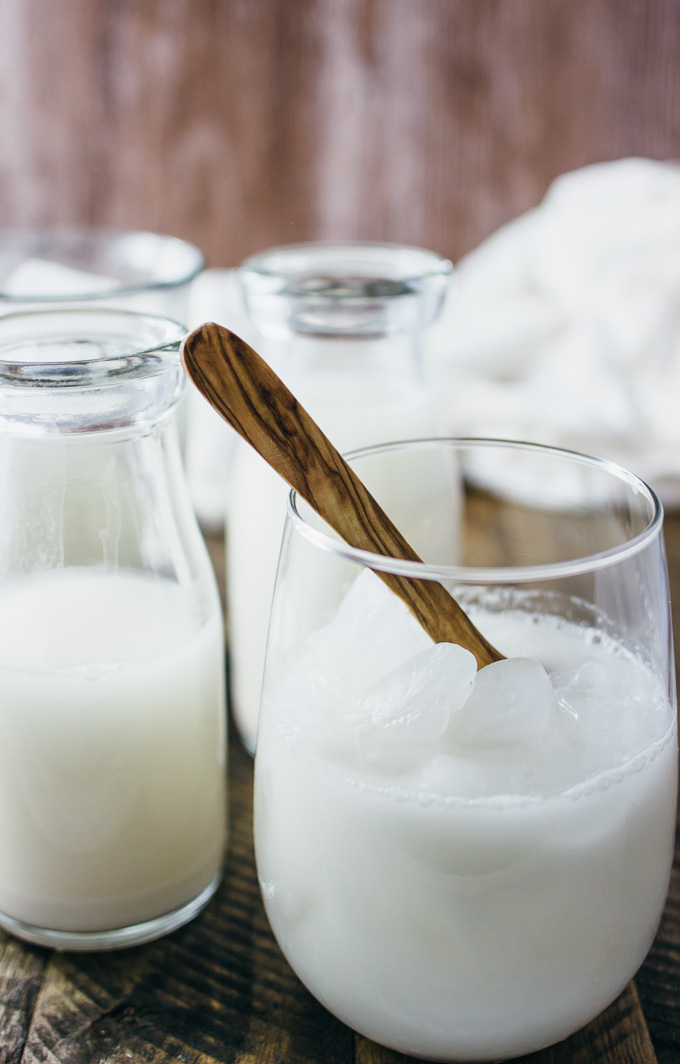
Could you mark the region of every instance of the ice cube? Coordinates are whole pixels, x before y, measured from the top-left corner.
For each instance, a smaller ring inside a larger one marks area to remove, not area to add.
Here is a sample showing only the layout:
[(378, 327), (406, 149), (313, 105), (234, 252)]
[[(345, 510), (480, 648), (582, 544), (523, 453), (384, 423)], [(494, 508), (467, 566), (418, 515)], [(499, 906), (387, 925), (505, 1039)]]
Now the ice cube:
[(547, 672), (537, 660), (529, 658), (510, 658), (488, 665), (477, 673), (472, 692), (455, 720), (455, 737), (457, 742), (466, 745), (497, 745), (539, 740), (546, 735), (558, 711), (557, 699)]
[(434, 647), (433, 643), (402, 601), (388, 589), (372, 571), (364, 570), (352, 583), (334, 617), (281, 662), (270, 662), (265, 679), (263, 701), (288, 708), (284, 714), (304, 731), (306, 743), (333, 760), (341, 760), (351, 753), (356, 759), (357, 747), (356, 721), (360, 715), (361, 701), (381, 678), (424, 649)]
[(603, 699), (603, 685), (607, 679), (607, 671), (602, 663), (590, 660), (570, 670), (555, 671), (551, 673), (551, 679), (559, 706), (568, 720), (581, 724), (590, 716), (599, 714)]
[(661, 711), (663, 721), (665, 700), (661, 687), (651, 674), (634, 659), (619, 653), (615, 660), (615, 667), (593, 660), (585, 662), (570, 674), (564, 673), (552, 677), (559, 706), (568, 719), (577, 724), (581, 745), (617, 751), (617, 758), (623, 760), (643, 745), (645, 732), (651, 738), (656, 729), (655, 714)]
[(401, 600), (371, 570), (365, 570), (354, 581), (333, 619), (318, 635), (317, 648), (327, 665), (336, 675), (348, 695), (354, 699), (361, 699), (381, 677), (414, 655), (434, 644)]
[(362, 755), (367, 762), (396, 769), (405, 767), (420, 759), (424, 751), (433, 751), (449, 725), (451, 714), (457, 712), (469, 696), (477, 668), (474, 656), (466, 649), (450, 643), (438, 643), (418, 653), (390, 672), (374, 685), (361, 701), (357, 722), (357, 734)]

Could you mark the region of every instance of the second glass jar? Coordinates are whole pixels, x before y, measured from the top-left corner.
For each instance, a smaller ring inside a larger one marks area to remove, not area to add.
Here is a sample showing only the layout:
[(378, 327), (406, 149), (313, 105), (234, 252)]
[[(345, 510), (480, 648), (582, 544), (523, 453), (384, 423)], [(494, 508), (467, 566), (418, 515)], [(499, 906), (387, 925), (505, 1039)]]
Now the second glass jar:
[[(246, 260), (238, 270), (245, 304), (257, 332), (259, 349), (340, 451), (377, 443), (433, 435), (438, 428), (435, 400), (423, 373), (421, 350), (423, 330), (437, 318), (453, 267), (449, 260), (424, 249), (395, 245), (314, 243), (274, 248)], [(244, 745), (254, 753), (256, 738), (268, 623), (285, 514), (286, 485), (248, 445), (239, 441), (234, 452), (226, 526), (231, 708)], [(371, 484), (389, 509), (389, 493), (399, 494), (399, 484)]]

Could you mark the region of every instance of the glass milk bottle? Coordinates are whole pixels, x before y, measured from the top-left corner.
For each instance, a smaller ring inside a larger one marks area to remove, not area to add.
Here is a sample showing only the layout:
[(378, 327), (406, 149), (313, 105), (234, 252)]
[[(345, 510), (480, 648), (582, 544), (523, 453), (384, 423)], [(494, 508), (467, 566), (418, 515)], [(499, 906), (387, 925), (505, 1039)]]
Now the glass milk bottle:
[[(274, 248), (246, 260), (239, 270), (245, 305), (258, 335), (259, 349), (338, 448), (344, 450), (387, 441), (435, 435), (438, 427), (434, 399), (424, 378), (420, 359), (422, 332), (438, 314), (452, 268), (451, 262), (429, 251), (410, 247), (374, 244), (304, 244)], [(251, 448), (239, 439), (234, 453), (226, 523), (230, 688), (232, 711), (244, 744), (253, 753), (255, 746), (268, 622), (285, 513), (287, 487)], [(369, 485), (389, 511), (389, 496), (399, 495), (399, 483), (378, 480)]]
[(184, 381), (178, 352), (184, 329), (170, 320), (119, 310), (74, 309), (10, 315), (0, 320), (0, 875), (0, 926), (31, 942), (67, 949), (115, 948), (156, 938), (190, 920), (212, 896), (220, 879), (225, 837), (225, 738), (223, 633), (219, 598), (210, 562), (188, 501), (177, 440), (176, 407)]

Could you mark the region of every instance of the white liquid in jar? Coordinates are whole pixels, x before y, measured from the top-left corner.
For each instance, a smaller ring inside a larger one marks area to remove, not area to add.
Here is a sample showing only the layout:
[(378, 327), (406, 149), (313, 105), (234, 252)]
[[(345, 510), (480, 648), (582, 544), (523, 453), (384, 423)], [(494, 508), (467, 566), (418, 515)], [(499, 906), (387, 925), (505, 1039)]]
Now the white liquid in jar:
[(50, 930), (89, 932), (130, 926), (160, 916), (192, 900), (220, 874), (225, 838), (225, 757), (223, 639), (218, 607), (204, 624), (196, 621), (183, 591), (173, 582), (133, 573), (76, 568), (28, 578), (9, 587), (0, 598), (0, 913), (15, 920)]
[(423, 674), (422, 689), (431, 692), (427, 707), (387, 705), (394, 692), (384, 674), (427, 648), (427, 639), (410, 618), (363, 656), (356, 649), (365, 638), (359, 615), (342, 618), (343, 606), (334, 621), (267, 677), (256, 763), (255, 834), (258, 873), (269, 918), (283, 952), (306, 986), (338, 1017), (363, 1034), (400, 1051), (439, 1060), (487, 1061), (531, 1052), (566, 1037), (607, 1007), (635, 973), (651, 944), (664, 905), (673, 853), (677, 751), (674, 715), (659, 682), (635, 656), (598, 631), (521, 610), (474, 616), (488, 638), (510, 655), (527, 655), (544, 662), (558, 700), (503, 716), (481, 702), (466, 717), (465, 702), (442, 719), (440, 691), (431, 674)]

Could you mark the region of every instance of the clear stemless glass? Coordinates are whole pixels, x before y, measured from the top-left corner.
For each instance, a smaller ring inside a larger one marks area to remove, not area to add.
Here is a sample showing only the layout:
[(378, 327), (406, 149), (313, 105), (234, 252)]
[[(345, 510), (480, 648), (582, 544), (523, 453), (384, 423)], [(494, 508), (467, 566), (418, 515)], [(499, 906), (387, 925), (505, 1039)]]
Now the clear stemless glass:
[(184, 378), (178, 353), (184, 327), (166, 319), (119, 310), (75, 309), (0, 317), (0, 807), (0, 926), (25, 939), (47, 946), (77, 950), (115, 948), (156, 938), (191, 919), (209, 900), (220, 881), (225, 839), (225, 759), (224, 650), (221, 609), (213, 571), (189, 503), (176, 433), (176, 409)]
[[(350, 460), (362, 479), (381, 487), (389, 473), (401, 487), (400, 499), (391, 498), (391, 515), (424, 560), (407, 563), (348, 548), (293, 494), (290, 500), (270, 626), (255, 770), (255, 842), (259, 878), (267, 913), (281, 949), (305, 985), (336, 1016), (367, 1037), (405, 1053), (443, 1061), (492, 1061), (529, 1053), (565, 1038), (603, 1010), (634, 975), (651, 945), (666, 899), (673, 852), (677, 769), (675, 682), (661, 503), (645, 483), (611, 463), (558, 449), (492, 440), (428, 440), (355, 451)], [(507, 659), (478, 671), (470, 653), (449, 643), (435, 646), (379, 577), (381, 571), (443, 582)]]

